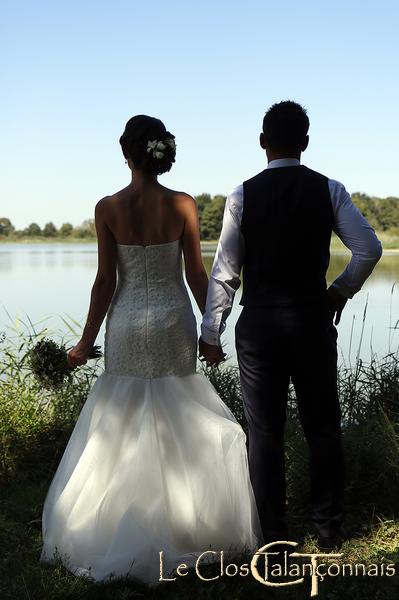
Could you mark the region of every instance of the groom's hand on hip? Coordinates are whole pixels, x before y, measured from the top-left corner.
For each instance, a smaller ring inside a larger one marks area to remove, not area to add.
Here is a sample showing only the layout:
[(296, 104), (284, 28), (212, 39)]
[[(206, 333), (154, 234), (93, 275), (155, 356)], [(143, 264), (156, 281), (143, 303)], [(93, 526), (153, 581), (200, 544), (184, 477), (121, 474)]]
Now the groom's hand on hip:
[(213, 345), (206, 343), (200, 336), (199, 341), (199, 356), (200, 360), (205, 359), (207, 363), (213, 365), (211, 366), (217, 365), (225, 360), (225, 354), (222, 349), (221, 346)]
[(327, 291), (328, 302), (328, 306), (331, 313), (332, 313), (333, 319), (335, 318), (334, 324), (337, 325), (340, 321), (342, 311), (346, 304), (347, 298), (340, 293), (335, 286), (330, 286)]

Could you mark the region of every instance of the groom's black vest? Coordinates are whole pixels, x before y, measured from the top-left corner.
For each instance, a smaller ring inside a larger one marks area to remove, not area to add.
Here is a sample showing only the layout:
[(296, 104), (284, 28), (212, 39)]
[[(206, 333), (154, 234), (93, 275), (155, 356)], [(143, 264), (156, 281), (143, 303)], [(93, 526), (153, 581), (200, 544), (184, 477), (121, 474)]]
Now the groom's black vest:
[(245, 243), (245, 253), (243, 265), (243, 288), (240, 304), (247, 306), (287, 306), (323, 302), (326, 298), (326, 272), (329, 264), (330, 254), (329, 249), (334, 217), (327, 177), (304, 166), (300, 165), (266, 169), (243, 183), (243, 206), (241, 230)]

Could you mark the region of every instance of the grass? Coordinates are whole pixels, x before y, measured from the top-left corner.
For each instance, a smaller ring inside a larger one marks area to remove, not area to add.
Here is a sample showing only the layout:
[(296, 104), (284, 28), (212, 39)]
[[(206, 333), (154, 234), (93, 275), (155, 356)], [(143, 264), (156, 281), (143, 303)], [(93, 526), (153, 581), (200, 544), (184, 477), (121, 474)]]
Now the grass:
[[(38, 338), (47, 336), (69, 345), (76, 336), (77, 323), (71, 322), (68, 336), (57, 336), (46, 328), (39, 330), (29, 321), (24, 330), (15, 323), (0, 339), (0, 595), (3, 600), (27, 599), (31, 600), (98, 599), (123, 600), (144, 598), (177, 599), (194, 598), (203, 599), (280, 598), (297, 599), (310, 597), (310, 582), (308, 576), (303, 584), (282, 589), (267, 588), (250, 577), (224, 577), (205, 583), (193, 574), (151, 589), (127, 579), (103, 584), (94, 584), (72, 575), (60, 562), (52, 567), (38, 563), (41, 547), (41, 515), (45, 495), (91, 386), (103, 367), (101, 358), (74, 371), (74, 383), (56, 392), (43, 391), (26, 369), (23, 356), (27, 350)], [(372, 565), (395, 564), (397, 573), (394, 577), (385, 576), (329, 577), (319, 584), (319, 598), (395, 600), (399, 596), (399, 353), (391, 352), (380, 360), (375, 357), (366, 365), (358, 358), (355, 364), (342, 367), (339, 375), (341, 403), (344, 417), (344, 442), (347, 467), (346, 501), (348, 538), (341, 549), (343, 557), (333, 562)], [(290, 389), (286, 442), (288, 506), (293, 539), (303, 539), (305, 552), (318, 552), (308, 518), (309, 502), (309, 486), (307, 468), (307, 448), (299, 424), (293, 389)], [(236, 366), (221, 366), (216, 369), (200, 367), (245, 429), (246, 425), (240, 395), (239, 373)], [(216, 574), (209, 566), (209, 577)]]
[[(389, 250), (399, 250), (399, 234), (387, 231), (376, 231), (376, 234), (380, 241), (383, 247), (384, 251)], [(332, 253), (341, 252), (350, 253), (350, 252), (334, 232), (331, 239), (331, 244), (330, 249)]]

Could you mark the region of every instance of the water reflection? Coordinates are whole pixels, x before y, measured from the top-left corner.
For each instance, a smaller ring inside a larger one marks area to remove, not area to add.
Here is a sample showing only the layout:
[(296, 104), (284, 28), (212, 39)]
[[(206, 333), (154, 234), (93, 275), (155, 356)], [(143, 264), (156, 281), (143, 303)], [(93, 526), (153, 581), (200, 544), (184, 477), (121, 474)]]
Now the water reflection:
[[(90, 292), (97, 268), (97, 245), (92, 243), (72, 244), (1, 244), (0, 246), (0, 275), (2, 284), (0, 295), (0, 330), (10, 323), (4, 307), (14, 317), (18, 316), (26, 321), (27, 314), (34, 323), (46, 317), (46, 323), (51, 329), (65, 328), (60, 317), (68, 315), (84, 325), (89, 305)], [(339, 334), (340, 362), (353, 360), (357, 352), (362, 330), (364, 309), (367, 303), (367, 310), (360, 356), (365, 360), (369, 360), (372, 350), (381, 356), (390, 350), (397, 350), (399, 346), (399, 286), (394, 283), (399, 281), (399, 254), (384, 255), (362, 290), (347, 304), (338, 327)], [(227, 329), (222, 339), (231, 364), (235, 362), (234, 326), (241, 310), (239, 304), (241, 289), (237, 292), (232, 312), (227, 320)], [(349, 255), (332, 255), (327, 278), (330, 283), (343, 271), (349, 259)], [(202, 258), (209, 274), (213, 261), (213, 256), (208, 249)], [(189, 291), (199, 326), (201, 316)], [(96, 341), (103, 345), (104, 322)]]

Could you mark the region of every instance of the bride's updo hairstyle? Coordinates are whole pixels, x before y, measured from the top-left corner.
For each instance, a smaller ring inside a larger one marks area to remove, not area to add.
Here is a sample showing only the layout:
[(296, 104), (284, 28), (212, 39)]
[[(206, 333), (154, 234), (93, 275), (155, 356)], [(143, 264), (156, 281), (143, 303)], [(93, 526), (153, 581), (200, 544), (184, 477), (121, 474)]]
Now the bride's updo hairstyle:
[(119, 140), (125, 158), (131, 158), (134, 164), (134, 166), (146, 173), (153, 175), (158, 175), (170, 171), (175, 158), (176, 150), (174, 140), (176, 137), (166, 130), (165, 126), (161, 120), (147, 115), (136, 115), (128, 120), (123, 133)]

